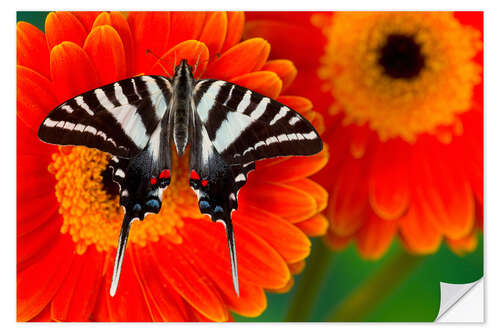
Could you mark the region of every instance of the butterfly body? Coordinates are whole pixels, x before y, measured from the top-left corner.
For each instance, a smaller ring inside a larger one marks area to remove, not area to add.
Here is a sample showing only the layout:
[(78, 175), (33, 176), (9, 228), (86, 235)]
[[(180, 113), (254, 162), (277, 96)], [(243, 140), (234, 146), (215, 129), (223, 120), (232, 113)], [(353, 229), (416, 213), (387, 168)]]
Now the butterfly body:
[[(194, 80), (192, 67), (183, 59), (176, 68), (173, 78), (158, 76), (138, 76), (113, 83), (90, 91), (66, 101), (50, 112), (39, 128), (38, 136), (44, 142), (62, 145), (80, 145), (101, 150), (113, 155), (109, 162), (113, 180), (120, 185), (120, 204), (125, 212), (116, 257), (110, 294), (115, 295), (131, 222), (135, 220), (143, 220), (148, 213), (159, 213), (162, 203), (162, 193), (170, 183), (172, 171), (172, 154), (183, 155), (189, 146), (190, 186), (197, 195), (199, 208), (201, 212), (224, 224), (228, 241), (234, 289), (239, 294), (236, 253), (231, 214), (238, 207), (238, 192), (246, 182), (248, 173), (254, 169), (256, 160), (278, 156), (315, 154), (322, 149), (322, 142), (312, 125), (300, 115), (285, 105), (240, 86), (225, 81), (209, 79)], [(176, 151), (172, 153), (172, 143)]]

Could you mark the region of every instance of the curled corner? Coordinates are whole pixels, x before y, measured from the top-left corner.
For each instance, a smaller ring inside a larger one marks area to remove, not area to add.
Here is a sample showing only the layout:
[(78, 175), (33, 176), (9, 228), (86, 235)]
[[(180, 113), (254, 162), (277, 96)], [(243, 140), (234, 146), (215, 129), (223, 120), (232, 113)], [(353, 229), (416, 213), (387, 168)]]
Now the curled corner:
[[(434, 321), (443, 322), (447, 321), (456, 322), (475, 321), (477, 320), (469, 320), (466, 318), (461, 316), (457, 313), (456, 319), (452, 319), (448, 312), (453, 308), (461, 307), (458, 312), (462, 312), (470, 314), (472, 312), (478, 313), (480, 311), (480, 317), (483, 318), (482, 314), (483, 310), (483, 278), (481, 278), (475, 282), (464, 284), (455, 284), (440, 282), (440, 291), (441, 292), (439, 313)], [(480, 294), (477, 295), (472, 302), (466, 296), (479, 283), (481, 286)], [(442, 315), (445, 315), (450, 318), (445, 319)], [(477, 321), (482, 321), (481, 319)]]

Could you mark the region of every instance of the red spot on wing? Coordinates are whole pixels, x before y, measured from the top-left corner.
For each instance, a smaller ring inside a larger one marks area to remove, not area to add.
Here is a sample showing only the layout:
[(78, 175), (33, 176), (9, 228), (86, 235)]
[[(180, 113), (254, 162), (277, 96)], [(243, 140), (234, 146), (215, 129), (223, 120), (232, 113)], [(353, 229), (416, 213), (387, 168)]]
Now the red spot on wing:
[(166, 169), (164, 170), (160, 173), (159, 178), (170, 178), (170, 170)]
[(150, 179), (150, 181), (151, 185), (155, 185), (157, 183), (157, 179), (154, 177)]
[(208, 184), (208, 180), (205, 179), (201, 181), (201, 185), (204, 187), (206, 187)]
[(200, 180), (200, 176), (198, 174), (195, 170), (192, 170), (190, 176), (190, 178), (196, 180)]

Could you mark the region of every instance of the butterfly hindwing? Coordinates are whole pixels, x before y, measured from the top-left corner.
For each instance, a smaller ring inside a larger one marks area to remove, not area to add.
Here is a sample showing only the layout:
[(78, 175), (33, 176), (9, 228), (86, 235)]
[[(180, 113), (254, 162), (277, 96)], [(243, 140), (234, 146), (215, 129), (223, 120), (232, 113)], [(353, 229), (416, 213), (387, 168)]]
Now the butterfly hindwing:
[(149, 141), (144, 150), (130, 159), (120, 158), (113, 156), (110, 161), (109, 167), (113, 169), (112, 178), (120, 187), (120, 204), (124, 209), (125, 212), (120, 235), (115, 262), (112, 281), (111, 293), (113, 296), (117, 289), (124, 254), (131, 222), (135, 219), (143, 220), (148, 213), (158, 214), (162, 205), (162, 193), (167, 188), (170, 183), (171, 176), (171, 150), (169, 142), (169, 137), (168, 114), (161, 122), (153, 132)]
[(116, 156), (131, 157), (137, 154), (145, 148), (151, 135), (164, 115), (168, 107), (168, 102), (172, 95), (172, 87), (170, 82), (167, 78), (159, 76), (139, 76), (123, 80), (94, 89), (68, 100), (52, 110), (42, 123), (39, 129), (38, 136), (44, 142), (62, 145), (80, 145), (101, 150)]

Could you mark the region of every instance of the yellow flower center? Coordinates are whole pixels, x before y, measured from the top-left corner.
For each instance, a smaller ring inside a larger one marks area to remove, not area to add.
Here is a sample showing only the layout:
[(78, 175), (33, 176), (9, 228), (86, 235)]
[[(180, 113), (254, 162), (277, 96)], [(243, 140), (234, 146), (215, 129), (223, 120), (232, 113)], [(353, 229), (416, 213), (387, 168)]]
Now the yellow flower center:
[[(123, 209), (119, 206), (119, 195), (107, 193), (103, 173), (106, 169), (110, 155), (97, 150), (80, 147), (71, 148), (61, 148), (59, 153), (53, 154), (53, 162), (49, 167), (49, 171), (55, 175), (57, 182), (55, 190), (56, 196), (60, 204), (59, 212), (63, 217), (62, 233), (69, 233), (76, 244), (77, 253), (83, 254), (89, 244), (95, 244), (99, 251), (107, 251), (116, 246), (123, 217)], [(170, 186), (164, 191), (161, 211), (157, 214), (150, 214), (142, 221), (135, 221), (131, 227), (129, 241), (145, 246), (150, 241), (158, 241), (161, 236), (175, 243), (179, 243), (183, 241), (177, 230), (182, 227), (184, 218), (204, 218), (197, 206), (197, 197), (189, 187), (187, 154), (180, 160), (173, 158), (173, 172)]]
[(457, 115), (470, 109), (473, 88), (480, 80), (480, 66), (471, 60), (482, 47), (480, 33), (472, 28), (460, 25), (451, 13), (438, 12), (430, 13), (419, 12), (417, 13), (337, 13), (326, 21), (317, 16), (315, 22), (321, 27), (328, 38), (328, 42), (319, 72), (320, 77), (326, 81), (324, 88), (330, 90), (336, 101), (330, 111), (333, 113), (343, 111), (345, 124), (367, 124), (384, 140), (395, 137), (401, 137), (409, 142), (413, 142), (417, 135), (425, 132), (438, 135), (438, 127), (447, 126), (458, 135), (461, 128)]

